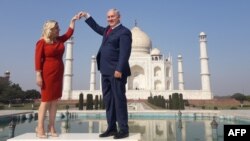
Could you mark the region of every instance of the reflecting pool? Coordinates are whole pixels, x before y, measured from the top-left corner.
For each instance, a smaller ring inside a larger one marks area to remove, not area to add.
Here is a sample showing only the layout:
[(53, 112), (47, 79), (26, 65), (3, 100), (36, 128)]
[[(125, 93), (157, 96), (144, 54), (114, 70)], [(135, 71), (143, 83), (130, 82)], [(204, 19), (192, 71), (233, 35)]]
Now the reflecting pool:
[[(147, 113), (149, 114), (129, 114), (129, 121), (130, 133), (140, 133), (141, 135), (142, 141), (207, 141), (223, 141), (223, 124), (249, 124), (250, 122), (237, 120), (233, 118), (224, 118), (213, 116), (195, 116), (191, 117), (189, 116), (163, 115), (159, 115), (155, 116), (154, 114)], [(56, 125), (57, 132), (61, 134), (66, 133), (99, 133), (105, 131), (107, 127), (105, 116), (104, 114), (65, 114), (61, 113), (57, 118)], [(5, 141), (12, 136), (15, 136), (25, 133), (30, 132), (34, 132), (35, 127), (37, 124), (37, 118), (15, 119), (16, 127), (15, 125), (14, 135), (11, 135), (13, 130), (9, 126), (11, 121), (10, 118), (0, 119), (0, 141)], [(216, 123), (215, 126), (211, 126), (211, 122)], [(48, 120), (46, 119), (45, 123), (48, 124)]]

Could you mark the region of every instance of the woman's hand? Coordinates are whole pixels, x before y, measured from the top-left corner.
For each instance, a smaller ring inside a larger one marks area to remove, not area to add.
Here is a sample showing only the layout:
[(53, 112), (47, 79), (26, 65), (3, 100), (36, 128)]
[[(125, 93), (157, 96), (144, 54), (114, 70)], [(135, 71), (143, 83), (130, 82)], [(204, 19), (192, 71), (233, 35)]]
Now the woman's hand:
[(36, 84), (41, 88), (43, 84), (43, 80), (41, 74), (41, 72), (37, 72), (36, 75)]
[(70, 26), (69, 24), (70, 28), (74, 29), (75, 27), (75, 21), (80, 19), (78, 15), (74, 15), (71, 20), (70, 22)]
[(81, 18), (77, 15), (74, 15), (71, 20), (72, 22), (76, 22), (75, 21), (80, 19)]

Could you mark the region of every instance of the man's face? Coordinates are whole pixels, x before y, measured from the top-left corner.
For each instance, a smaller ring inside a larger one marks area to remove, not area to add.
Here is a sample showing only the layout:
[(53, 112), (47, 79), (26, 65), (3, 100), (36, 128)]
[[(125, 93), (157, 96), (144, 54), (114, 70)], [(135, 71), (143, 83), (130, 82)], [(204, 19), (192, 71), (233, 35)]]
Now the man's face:
[(113, 27), (117, 25), (120, 21), (120, 16), (115, 13), (115, 12), (111, 10), (111, 12), (110, 10), (107, 14), (107, 20), (110, 27)]

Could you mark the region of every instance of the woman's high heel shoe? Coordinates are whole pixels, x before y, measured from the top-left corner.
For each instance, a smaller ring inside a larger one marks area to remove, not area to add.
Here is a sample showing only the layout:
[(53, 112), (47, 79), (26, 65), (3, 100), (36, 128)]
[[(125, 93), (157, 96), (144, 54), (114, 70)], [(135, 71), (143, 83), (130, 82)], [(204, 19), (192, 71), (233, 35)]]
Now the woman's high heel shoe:
[[(58, 135), (55, 130), (51, 130), (51, 128), (48, 124), (48, 128), (47, 131), (48, 135), (50, 135), (52, 137), (58, 137)], [(52, 133), (52, 131), (53, 131), (53, 132)]]
[(46, 138), (48, 137), (44, 134), (39, 134), (38, 131), (38, 127), (35, 128), (36, 136), (36, 137), (41, 138)]

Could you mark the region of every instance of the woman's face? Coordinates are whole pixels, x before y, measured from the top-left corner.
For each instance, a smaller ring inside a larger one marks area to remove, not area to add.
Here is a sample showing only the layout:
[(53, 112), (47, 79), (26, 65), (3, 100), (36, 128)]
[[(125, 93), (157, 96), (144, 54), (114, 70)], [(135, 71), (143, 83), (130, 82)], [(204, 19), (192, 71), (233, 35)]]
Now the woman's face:
[(59, 36), (59, 33), (60, 29), (57, 23), (52, 29), (51, 27), (51, 37), (54, 38)]

